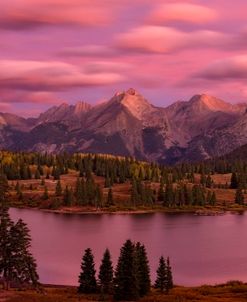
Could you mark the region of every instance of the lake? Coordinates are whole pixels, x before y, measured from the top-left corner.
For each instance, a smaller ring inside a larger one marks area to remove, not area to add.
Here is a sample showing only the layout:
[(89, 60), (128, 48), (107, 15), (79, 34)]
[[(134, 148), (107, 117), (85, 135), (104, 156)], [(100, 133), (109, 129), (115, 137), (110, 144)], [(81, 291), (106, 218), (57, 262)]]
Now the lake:
[(37, 261), (41, 283), (76, 285), (80, 269), (81, 258), (85, 249), (89, 247), (93, 249), (97, 271), (105, 248), (109, 247), (115, 265), (119, 255), (119, 249), (127, 238), (144, 243), (148, 253), (153, 281), (154, 279), (160, 255), (169, 256), (172, 264), (174, 280), (176, 284), (187, 285), (214, 284), (238, 279), (247, 282), (247, 214), (228, 214), (221, 216), (196, 216), (192, 214), (167, 214), (163, 213), (145, 214), (104, 214), (100, 215), (92, 214), (81, 215), (71, 214), (58, 214), (29, 209), (13, 209), (9, 210), (13, 220), (21, 218), (28, 224), (32, 238), (32, 251)]

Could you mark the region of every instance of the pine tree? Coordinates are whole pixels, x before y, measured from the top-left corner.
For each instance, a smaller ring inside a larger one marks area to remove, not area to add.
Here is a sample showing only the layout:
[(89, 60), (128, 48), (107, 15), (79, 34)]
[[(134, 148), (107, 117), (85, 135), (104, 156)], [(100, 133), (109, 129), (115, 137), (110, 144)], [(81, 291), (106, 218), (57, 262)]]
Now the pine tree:
[(96, 207), (100, 207), (100, 208), (102, 207), (103, 197), (103, 193), (99, 185), (97, 185), (95, 191), (96, 189), (95, 194), (95, 205)]
[(168, 206), (170, 207), (173, 203), (174, 195), (173, 197), (174, 193), (173, 190), (173, 186), (172, 184), (168, 182), (166, 185), (165, 195), (165, 199), (163, 203), (164, 206)]
[(31, 243), (31, 239), (27, 225), (20, 219), (16, 224), (12, 226), (10, 230), (11, 244), (11, 250), (14, 251), (12, 258), (12, 266), (14, 263), (14, 278), (18, 283), (22, 284), (27, 283), (31, 283), (35, 286), (37, 286), (39, 277), (37, 273), (37, 266), (35, 260), (30, 252)]
[(210, 175), (208, 175), (206, 179), (206, 186), (207, 188), (211, 188), (213, 183), (212, 179)]
[(82, 205), (83, 203), (83, 190), (82, 183), (79, 177), (77, 179), (75, 190), (75, 194), (76, 202), (78, 205)]
[(10, 243), (11, 239), (9, 233), (9, 231), (13, 225), (13, 223), (10, 218), (8, 212), (8, 208), (2, 205), (0, 208), (0, 275), (3, 279), (3, 285), (4, 289), (8, 289), (9, 288), (9, 284), (11, 280), (11, 272), (12, 267), (10, 259), (11, 255)]
[(71, 206), (73, 203), (74, 198), (73, 197), (73, 193), (72, 188), (69, 188), (66, 184), (66, 187), (63, 194), (63, 201), (65, 206)]
[(142, 245), (138, 242), (135, 247), (136, 253), (136, 262), (137, 278), (138, 284), (139, 296), (142, 297), (146, 295), (150, 290), (151, 283), (150, 278), (150, 271), (149, 264), (145, 247), (146, 246)]
[(169, 256), (166, 261), (167, 268), (166, 279), (166, 293), (168, 293), (171, 288), (172, 290), (173, 286), (173, 280), (172, 271), (170, 263), (170, 261)]
[(6, 207), (8, 202), (7, 199), (8, 195), (8, 191), (9, 187), (7, 179), (5, 175), (0, 175), (0, 206)]
[(47, 200), (49, 198), (48, 189), (46, 185), (44, 188), (44, 190), (43, 197), (41, 197), (45, 200)]
[(35, 286), (37, 286), (39, 277), (36, 270), (37, 266), (35, 260), (30, 252), (31, 238), (26, 224), (21, 220), (14, 224), (9, 217), (7, 208), (2, 207), (0, 214), (0, 276), (3, 280), (5, 289), (9, 289), (10, 283), (12, 281), (18, 282), (20, 285), (24, 283), (31, 283)]
[(233, 189), (237, 189), (238, 187), (238, 181), (237, 174), (234, 172), (233, 172), (231, 177), (230, 188)]
[(163, 256), (161, 256), (159, 262), (159, 266), (157, 270), (157, 277), (155, 283), (155, 288), (156, 288), (163, 292), (164, 290), (167, 294), (169, 291), (169, 290), (173, 288), (173, 282), (172, 271), (170, 263), (169, 257), (165, 260)]
[(39, 169), (36, 169), (35, 174), (35, 179), (40, 179), (40, 174)]
[(206, 200), (206, 204), (211, 204), (212, 195), (210, 189), (207, 193)]
[(164, 201), (164, 193), (165, 195), (164, 190), (164, 180), (162, 177), (161, 179), (158, 193), (158, 201)]
[(236, 190), (235, 197), (235, 203), (240, 204), (238, 205), (243, 205), (244, 203), (244, 196), (243, 192), (241, 188), (239, 188)]
[(99, 275), (98, 277), (99, 281), (100, 290), (102, 294), (108, 294), (112, 293), (113, 285), (113, 269), (110, 252), (109, 251), (107, 248), (104, 253), (100, 268)]
[(137, 182), (135, 178), (132, 179), (131, 195), (131, 205), (136, 206), (137, 203), (139, 199), (137, 186)]
[(90, 248), (87, 248), (83, 256), (81, 266), (81, 272), (79, 276), (79, 283), (78, 292), (80, 293), (84, 293), (88, 294), (91, 293), (95, 293), (97, 290), (97, 286), (95, 274), (96, 272), (95, 270), (94, 257)]
[(138, 288), (138, 284), (136, 268), (135, 257), (135, 247), (131, 240), (127, 240), (121, 249), (115, 274), (114, 283), (114, 298), (117, 300), (121, 300), (130, 301), (137, 300), (139, 297)]
[(107, 203), (106, 204), (108, 207), (114, 205), (113, 197), (112, 188), (109, 188), (107, 198)]
[(166, 275), (167, 269), (165, 260), (163, 256), (161, 256), (159, 260), (159, 264), (158, 268), (156, 272), (157, 273), (157, 277), (154, 285), (156, 289), (158, 289), (163, 292), (166, 288)]
[(58, 180), (56, 185), (55, 194), (57, 196), (61, 196), (62, 194), (62, 189), (61, 182), (62, 181)]
[(214, 206), (215, 205), (217, 200), (216, 199), (216, 195), (214, 191), (211, 196), (210, 203), (210, 205)]
[(204, 186), (206, 183), (206, 177), (204, 173), (202, 173), (200, 179), (200, 184)]
[(111, 185), (111, 183), (110, 178), (108, 173), (107, 172), (105, 179), (105, 186), (104, 184), (105, 188), (109, 188)]

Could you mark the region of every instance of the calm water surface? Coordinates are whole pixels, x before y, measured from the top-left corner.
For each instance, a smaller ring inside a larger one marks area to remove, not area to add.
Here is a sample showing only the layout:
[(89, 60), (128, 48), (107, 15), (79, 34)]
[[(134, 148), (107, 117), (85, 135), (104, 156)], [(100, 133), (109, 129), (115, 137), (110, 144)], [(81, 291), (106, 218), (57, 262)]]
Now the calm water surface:
[(33, 239), (32, 250), (37, 261), (41, 282), (55, 284), (77, 284), (78, 275), (80, 270), (80, 263), (83, 252), (88, 246), (93, 249), (97, 269), (106, 246), (111, 250), (114, 265), (119, 255), (119, 250), (126, 239), (143, 242), (147, 248), (152, 274), (154, 280), (159, 257), (163, 255), (171, 258), (175, 283), (183, 285), (196, 285), (208, 283), (213, 284), (235, 279), (247, 280), (247, 214), (240, 215), (208, 216), (195, 216), (191, 214), (174, 215), (161, 213), (149, 214), (131, 214), (117, 215), (113, 214), (89, 215), (56, 214), (27, 209), (11, 209), (10, 214), (14, 220), (21, 218), (28, 224)]

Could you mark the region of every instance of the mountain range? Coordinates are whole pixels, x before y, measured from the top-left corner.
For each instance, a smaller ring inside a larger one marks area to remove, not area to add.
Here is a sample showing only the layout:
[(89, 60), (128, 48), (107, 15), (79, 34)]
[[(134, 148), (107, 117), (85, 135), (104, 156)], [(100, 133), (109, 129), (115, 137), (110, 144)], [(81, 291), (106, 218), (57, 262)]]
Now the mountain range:
[(50, 152), (82, 152), (105, 153), (132, 156), (141, 159), (172, 164), (177, 162), (202, 160), (223, 155), (247, 143), (247, 104), (243, 103), (233, 105), (211, 96), (203, 94), (194, 96), (188, 101), (178, 101), (165, 108), (154, 106), (133, 88), (126, 91), (117, 93), (108, 101), (94, 106), (81, 101), (74, 105), (64, 103), (59, 106), (54, 106), (42, 113), (36, 118), (25, 118), (8, 113), (0, 113), (0, 148), (7, 150)]

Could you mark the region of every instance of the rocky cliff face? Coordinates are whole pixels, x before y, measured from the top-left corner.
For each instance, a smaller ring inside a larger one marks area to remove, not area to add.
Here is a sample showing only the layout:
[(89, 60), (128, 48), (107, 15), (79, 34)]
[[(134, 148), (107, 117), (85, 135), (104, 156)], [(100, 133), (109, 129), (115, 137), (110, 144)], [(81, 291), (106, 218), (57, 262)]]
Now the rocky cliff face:
[(43, 113), (36, 119), (26, 119), (8, 114), (0, 114), (0, 147), (5, 149), (18, 150), (57, 152), (65, 151), (72, 152), (85, 152), (108, 153), (134, 156), (141, 159), (172, 163), (183, 160), (199, 160), (226, 153), (237, 147), (247, 143), (247, 104), (232, 105), (213, 97), (205, 95), (196, 95), (187, 102), (179, 101), (165, 108), (155, 107), (134, 89), (129, 89), (128, 91), (117, 93), (107, 102), (92, 107), (92, 106), (84, 102), (80, 102), (75, 105), (63, 104), (59, 106), (55, 106)]

